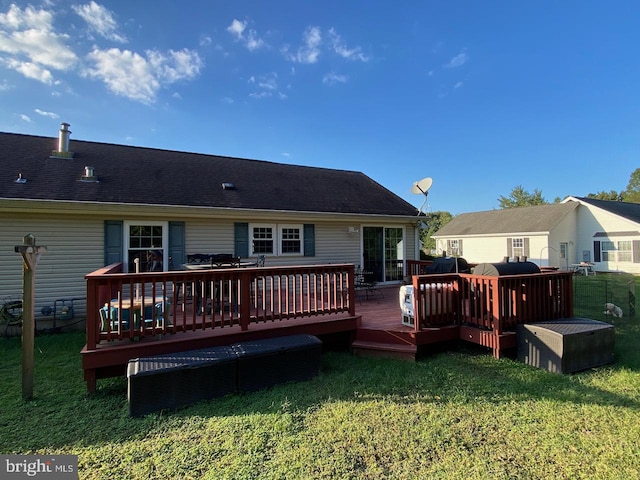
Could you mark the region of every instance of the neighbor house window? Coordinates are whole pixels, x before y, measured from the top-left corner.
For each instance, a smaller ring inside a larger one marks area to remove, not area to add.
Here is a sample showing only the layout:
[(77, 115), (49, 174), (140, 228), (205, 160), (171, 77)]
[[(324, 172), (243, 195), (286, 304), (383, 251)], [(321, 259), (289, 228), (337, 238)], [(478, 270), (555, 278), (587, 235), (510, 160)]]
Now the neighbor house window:
[(274, 255), (275, 229), (274, 225), (252, 225), (250, 229), (250, 237), (252, 248), (252, 255), (267, 254)]
[(279, 225), (279, 231), (280, 253), (285, 255), (288, 254), (302, 254), (302, 225)]
[[(126, 267), (128, 272), (135, 272), (139, 269), (140, 272), (154, 271), (164, 271), (166, 264), (165, 246), (167, 245), (167, 236), (168, 229), (166, 223), (150, 223), (132, 222), (130, 223), (125, 223), (125, 235)], [(137, 263), (140, 267), (135, 267)]]
[(517, 257), (525, 256), (524, 243), (524, 239), (522, 238), (512, 238), (512, 254), (514, 258)]
[(601, 241), (601, 257), (603, 262), (632, 262), (632, 241), (621, 241), (617, 242), (611, 241)]
[(463, 255), (462, 248), (462, 240), (458, 239), (453, 239), (451, 240), (447, 240), (447, 245), (446, 252), (448, 256), (453, 256), (455, 257)]

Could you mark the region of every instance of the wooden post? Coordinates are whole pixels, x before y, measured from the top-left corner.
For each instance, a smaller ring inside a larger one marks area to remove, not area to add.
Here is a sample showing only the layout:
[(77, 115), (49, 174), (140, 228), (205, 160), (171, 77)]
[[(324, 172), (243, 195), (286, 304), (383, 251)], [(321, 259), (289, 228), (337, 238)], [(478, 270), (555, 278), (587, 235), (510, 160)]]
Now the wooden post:
[(23, 237), (23, 244), (15, 247), (15, 252), (21, 254), (23, 259), (23, 308), (22, 331), (22, 395), (25, 400), (33, 398), (34, 350), (35, 322), (35, 304), (34, 300), (35, 280), (35, 273), (38, 261), (42, 253), (46, 251), (46, 247), (36, 246), (36, 241), (34, 235), (28, 234)]

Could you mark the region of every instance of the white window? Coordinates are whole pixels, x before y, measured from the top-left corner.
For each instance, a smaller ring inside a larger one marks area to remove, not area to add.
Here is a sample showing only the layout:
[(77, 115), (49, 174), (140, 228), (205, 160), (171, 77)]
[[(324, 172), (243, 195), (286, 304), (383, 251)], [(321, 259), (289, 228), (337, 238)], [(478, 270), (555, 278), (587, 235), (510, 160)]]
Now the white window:
[(301, 225), (279, 225), (279, 234), (280, 254), (285, 255), (300, 255), (302, 252), (303, 230)]
[(521, 257), (525, 256), (524, 242), (524, 238), (512, 238), (512, 255), (514, 258), (517, 257)]
[(126, 255), (125, 268), (127, 272), (133, 272), (162, 271), (166, 269), (166, 262), (167, 256), (165, 253), (167, 243), (168, 229), (167, 222), (125, 222), (125, 247)]
[(275, 235), (275, 225), (266, 225), (252, 224), (250, 228), (250, 237), (252, 248), (252, 255), (268, 254), (272, 255), (276, 253), (274, 249)]
[(602, 261), (607, 262), (632, 262), (632, 241), (621, 241), (617, 242), (613, 241), (603, 241), (601, 244)]
[(632, 241), (619, 241), (618, 244), (618, 262), (632, 262)]
[(462, 241), (457, 239), (453, 239), (451, 240), (447, 240), (447, 255), (450, 256), (457, 257), (462, 255)]

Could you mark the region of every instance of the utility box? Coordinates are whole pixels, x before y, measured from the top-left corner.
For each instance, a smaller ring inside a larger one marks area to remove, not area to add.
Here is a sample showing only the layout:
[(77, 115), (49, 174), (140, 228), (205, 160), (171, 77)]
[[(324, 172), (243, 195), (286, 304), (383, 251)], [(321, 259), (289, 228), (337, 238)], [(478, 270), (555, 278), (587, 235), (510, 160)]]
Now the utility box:
[(569, 318), (560, 320), (531, 324), (519, 325), (517, 332), (518, 360), (533, 366), (557, 373), (571, 373), (611, 363), (614, 359), (614, 326), (603, 322), (584, 318)]

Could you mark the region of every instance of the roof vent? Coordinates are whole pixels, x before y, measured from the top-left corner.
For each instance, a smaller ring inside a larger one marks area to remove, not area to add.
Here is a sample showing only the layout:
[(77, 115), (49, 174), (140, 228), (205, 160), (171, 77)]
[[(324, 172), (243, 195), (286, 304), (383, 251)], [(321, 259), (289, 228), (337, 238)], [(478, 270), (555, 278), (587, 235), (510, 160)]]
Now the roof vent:
[(50, 157), (59, 158), (73, 158), (73, 152), (69, 152), (69, 137), (72, 132), (67, 128), (71, 125), (67, 123), (62, 123), (59, 131), (58, 144), (58, 150), (53, 150)]
[(86, 182), (97, 182), (97, 177), (95, 176), (94, 167), (90, 166), (86, 166), (85, 165), (83, 174), (81, 177), (81, 181)]
[(24, 179), (21, 172), (20, 174), (19, 172), (18, 177), (14, 182), (19, 184), (23, 184), (27, 182), (27, 180), (25, 177)]
[(222, 185), (222, 189), (225, 190), (235, 190), (236, 188), (235, 184), (230, 182), (223, 182)]

